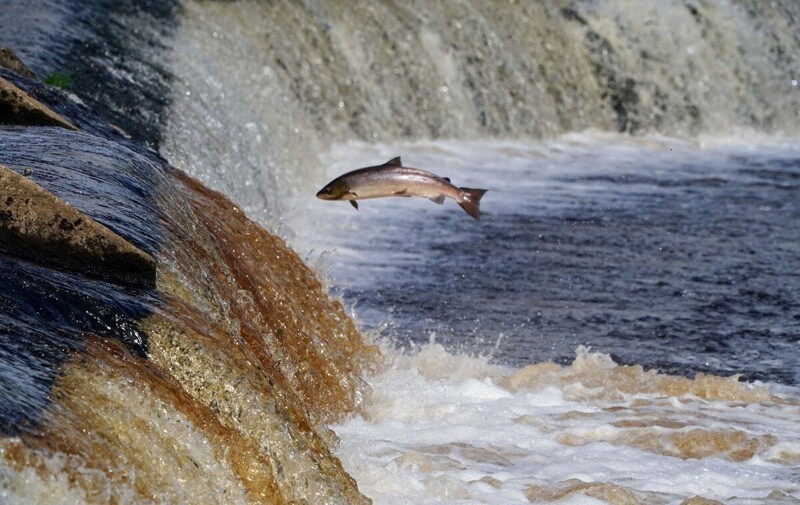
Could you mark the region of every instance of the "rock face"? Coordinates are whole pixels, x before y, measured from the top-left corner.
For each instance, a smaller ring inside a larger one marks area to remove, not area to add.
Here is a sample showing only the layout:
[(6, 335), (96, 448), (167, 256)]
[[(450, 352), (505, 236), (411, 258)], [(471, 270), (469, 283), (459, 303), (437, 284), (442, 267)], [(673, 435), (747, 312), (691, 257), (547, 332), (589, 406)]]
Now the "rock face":
[(156, 277), (156, 262), (151, 256), (132, 245), (121, 237), (21, 175), (0, 164), (0, 251), (16, 255), (22, 258), (70, 269), (118, 281), (151, 287), (155, 287)]
[(11, 124), (37, 126), (58, 126), (72, 130), (78, 130), (75, 126), (67, 120), (32, 98), (12, 83), (0, 77), (0, 124)]
[(36, 76), (9, 48), (0, 46), (0, 67), (3, 67), (13, 71), (18, 74), (29, 79), (36, 79)]

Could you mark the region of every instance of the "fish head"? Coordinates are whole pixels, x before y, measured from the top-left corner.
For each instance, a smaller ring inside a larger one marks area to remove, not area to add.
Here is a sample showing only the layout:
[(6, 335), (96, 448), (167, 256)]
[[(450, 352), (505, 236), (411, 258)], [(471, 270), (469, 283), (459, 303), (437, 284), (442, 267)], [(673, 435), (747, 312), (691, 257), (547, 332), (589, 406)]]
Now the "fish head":
[(337, 200), (346, 199), (347, 195), (351, 194), (350, 192), (350, 188), (347, 183), (339, 179), (336, 179), (325, 186), (316, 194), (317, 198), (324, 200)]

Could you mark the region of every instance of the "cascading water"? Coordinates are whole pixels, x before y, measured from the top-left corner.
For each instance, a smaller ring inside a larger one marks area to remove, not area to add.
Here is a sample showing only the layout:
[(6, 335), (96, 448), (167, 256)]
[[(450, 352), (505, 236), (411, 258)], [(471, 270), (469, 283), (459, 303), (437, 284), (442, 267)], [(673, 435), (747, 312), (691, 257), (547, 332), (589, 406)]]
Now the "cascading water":
[[(0, 255), (0, 280), (19, 296), (2, 296), (0, 390), (8, 401), (1, 410), (0, 497), (14, 503), (285, 503), (355, 503), (367, 496), (379, 503), (712, 503), (791, 503), (800, 498), (797, 358), (800, 244), (800, 129), (800, 4), (786, 0), (480, 2), (197, 1), (124, 3), (38, 0), (0, 3), (0, 44), (12, 47), (41, 77), (55, 71), (72, 74), (72, 99), (2, 72), (70, 120), (84, 133), (6, 127), (0, 130), (0, 162), (40, 184), (155, 256), (159, 264), (158, 290), (136, 290)], [(453, 206), (405, 199), (364, 202), (357, 213), (349, 205), (313, 200), (313, 194), (332, 176), (401, 155), (406, 165), (430, 169), (464, 186), (489, 187), (480, 223)], [(330, 300), (297, 255), (244, 216), (283, 236), (319, 269), (381, 352), (364, 343), (338, 302)], [(171, 168), (141, 143), (242, 207)]]
[(558, 2), (409, 2), (405, 3), (275, 2), (186, 2), (172, 39), (171, 69), (175, 82), (162, 153), (175, 164), (233, 197), (256, 219), (267, 224), (282, 212), (278, 200), (288, 192), (313, 190), (328, 163), (315, 156), (333, 142), (356, 139), (372, 143), (414, 138), (545, 138), (586, 128), (671, 135), (724, 134), (744, 129), (797, 135), (800, 122), (800, 94), (796, 84), (800, 66), (796, 25), (800, 12), (792, 1), (764, 6), (757, 2)]
[(358, 375), (363, 361), (375, 359), (339, 306), (325, 296), (313, 275), (283, 242), (250, 222), (226, 199), (179, 173), (117, 143), (84, 133), (69, 133), (62, 129), (5, 127), (0, 136), (4, 163), (22, 174), (27, 167), (30, 179), (156, 255), (159, 264), (157, 289), (128, 288), (78, 274), (50, 270), (14, 256), (3, 257), (2, 342), (4, 403), (0, 415), (3, 434), (0, 471), (3, 499), (13, 503), (182, 502), (195, 499), (204, 502), (362, 501), (356, 488), (327, 449), (327, 424), (356, 407), (366, 389)]

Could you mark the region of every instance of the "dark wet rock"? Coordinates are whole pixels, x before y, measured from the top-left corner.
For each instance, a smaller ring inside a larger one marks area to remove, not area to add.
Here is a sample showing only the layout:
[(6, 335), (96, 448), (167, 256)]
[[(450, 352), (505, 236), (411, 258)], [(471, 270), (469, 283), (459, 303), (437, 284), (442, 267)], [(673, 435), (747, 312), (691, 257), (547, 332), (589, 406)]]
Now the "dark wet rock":
[(29, 168), (27, 178), (73, 207), (114, 232), (138, 248), (156, 257), (163, 241), (163, 231), (159, 221), (158, 195), (169, 190), (169, 181), (163, 177), (167, 167), (155, 158), (155, 154), (126, 141), (114, 142), (88, 132), (96, 129), (84, 113), (80, 118), (81, 131), (49, 127), (0, 126), (0, 164), (23, 176)]
[[(181, 2), (177, 0), (138, 0), (134, 2), (111, 0), (52, 1), (48, 0), (34, 2), (13, 0), (0, 3), (0, 45), (13, 47), (20, 58), (42, 78), (53, 72), (69, 75), (69, 89), (100, 118), (120, 127), (138, 141), (154, 147), (160, 142), (170, 104), (172, 78), (167, 59), (160, 56), (169, 53), (170, 39), (177, 30)], [(72, 121), (82, 129), (84, 125)]]
[(30, 79), (36, 79), (35, 73), (31, 70), (7, 47), (0, 46), (0, 66), (16, 72), (18, 74)]
[(154, 287), (156, 278), (156, 262), (150, 255), (135, 247), (118, 235), (18, 173), (0, 165), (0, 251), (34, 261), (79, 271), (122, 282)]
[(97, 118), (97, 115), (76, 97), (59, 88), (47, 85), (35, 80), (26, 78), (7, 69), (0, 67), (0, 79), (6, 80), (21, 90), (28, 96), (63, 118), (76, 127), (79, 131), (93, 135), (100, 138), (113, 141), (154, 160), (160, 160), (152, 149), (128, 138), (127, 133), (119, 127)]
[(10, 124), (36, 126), (58, 126), (73, 130), (78, 130), (72, 123), (31, 97), (22, 90), (4, 78), (0, 77), (0, 124)]

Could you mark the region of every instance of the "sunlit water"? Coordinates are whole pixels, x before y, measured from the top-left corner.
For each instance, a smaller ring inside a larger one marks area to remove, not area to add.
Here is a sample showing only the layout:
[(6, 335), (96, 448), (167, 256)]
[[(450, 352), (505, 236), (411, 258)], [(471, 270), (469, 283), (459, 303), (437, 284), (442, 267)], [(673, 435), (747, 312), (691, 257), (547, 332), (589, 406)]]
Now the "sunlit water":
[[(365, 493), (380, 503), (505, 503), (547, 501), (562, 494), (567, 503), (594, 503), (628, 497), (643, 503), (676, 503), (696, 495), (733, 503), (764, 503), (799, 495), (800, 431), (796, 425), (798, 390), (777, 383), (796, 385), (800, 310), (800, 149), (793, 142), (762, 138), (751, 142), (710, 138), (690, 142), (668, 138), (635, 139), (606, 134), (574, 134), (552, 141), (420, 142), (390, 145), (344, 144), (331, 149), (326, 177), (401, 155), (405, 165), (431, 170), (463, 186), (488, 188), (481, 221), (474, 221), (450, 200), (440, 207), (426, 200), (402, 198), (362, 201), (358, 213), (347, 203), (298, 198), (287, 217), (295, 247), (327, 275), (365, 331), (388, 342), (389, 370), (371, 379), (375, 392), (366, 414), (334, 429), (342, 438), (340, 456)], [(699, 372), (768, 382), (763, 391), (787, 395), (788, 400), (703, 396), (704, 385), (689, 391), (648, 387), (657, 372), (693, 378)], [(550, 360), (572, 366), (520, 388), (511, 378), (532, 365)], [(613, 484), (575, 491), (576, 481)], [(608, 378), (614, 373), (625, 373), (630, 382), (624, 387)], [(731, 456), (746, 446), (753, 454)]]

